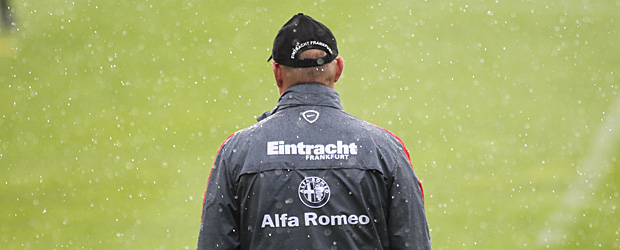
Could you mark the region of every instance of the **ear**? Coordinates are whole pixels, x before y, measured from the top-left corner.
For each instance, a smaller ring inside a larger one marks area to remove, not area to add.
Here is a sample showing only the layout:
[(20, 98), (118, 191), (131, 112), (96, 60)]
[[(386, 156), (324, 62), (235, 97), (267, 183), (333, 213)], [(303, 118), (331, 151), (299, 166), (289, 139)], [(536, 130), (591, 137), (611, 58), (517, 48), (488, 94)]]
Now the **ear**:
[(274, 75), (275, 80), (278, 88), (281, 89), (283, 85), (282, 70), (279, 66), (279, 64), (274, 61), (273, 63), (272, 61), (272, 68)]
[(343, 71), (344, 67), (344, 61), (342, 57), (338, 57), (334, 60), (336, 60), (336, 72), (335, 77), (333, 83), (334, 81), (334, 83), (338, 81)]

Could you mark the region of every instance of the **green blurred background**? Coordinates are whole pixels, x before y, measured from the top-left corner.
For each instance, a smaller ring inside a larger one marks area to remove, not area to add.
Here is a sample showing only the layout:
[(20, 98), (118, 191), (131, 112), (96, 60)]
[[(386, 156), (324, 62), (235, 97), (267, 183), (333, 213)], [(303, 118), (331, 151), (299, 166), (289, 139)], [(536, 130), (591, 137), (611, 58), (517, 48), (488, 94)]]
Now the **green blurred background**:
[(345, 59), (345, 73), (336, 86), (347, 112), (397, 133), (409, 148), (415, 169), (425, 188), (427, 212), (434, 249), (620, 249), (620, 144), (620, 0), (547, 1), (465, 0), (443, 1), (210, 1), (189, 0), (133, 1), (11, 1), (16, 28), (0, 27), (0, 249), (195, 249), (199, 227), (202, 199), (209, 171), (218, 147), (228, 135), (255, 122), (255, 117), (276, 105), (278, 96), (267, 60), (275, 33), (293, 15), (301, 11), (325, 23), (337, 36), (341, 56)]

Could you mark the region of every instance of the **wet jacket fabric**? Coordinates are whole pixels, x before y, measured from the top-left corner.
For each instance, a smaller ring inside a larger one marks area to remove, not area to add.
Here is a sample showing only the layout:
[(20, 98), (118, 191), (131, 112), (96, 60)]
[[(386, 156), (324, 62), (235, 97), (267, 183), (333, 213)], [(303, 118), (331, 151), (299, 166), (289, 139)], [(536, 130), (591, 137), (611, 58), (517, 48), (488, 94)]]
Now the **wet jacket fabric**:
[(338, 94), (331, 88), (315, 83), (295, 85), (284, 92), (274, 110), (260, 118), (259, 122), (230, 136), (221, 146), (210, 174), (205, 197), (198, 245), (199, 249), (431, 249), (431, 244), (424, 208), (422, 187), (411, 166), (408, 152), (401, 141), (390, 132), (354, 117), (343, 111)]

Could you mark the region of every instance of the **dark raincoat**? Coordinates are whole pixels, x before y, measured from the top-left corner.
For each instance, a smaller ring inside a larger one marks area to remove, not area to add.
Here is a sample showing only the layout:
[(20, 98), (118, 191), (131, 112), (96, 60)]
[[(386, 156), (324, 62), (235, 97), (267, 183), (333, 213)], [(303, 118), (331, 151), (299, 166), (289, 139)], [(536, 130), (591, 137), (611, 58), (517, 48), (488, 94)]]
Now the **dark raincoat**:
[(221, 146), (210, 174), (205, 197), (198, 245), (199, 249), (431, 249), (431, 244), (424, 207), (422, 187), (412, 168), (407, 150), (401, 140), (390, 132), (355, 117), (343, 111), (337, 91), (319, 84), (309, 83), (294, 85), (283, 93), (275, 109), (259, 117), (259, 122), (230, 136)]

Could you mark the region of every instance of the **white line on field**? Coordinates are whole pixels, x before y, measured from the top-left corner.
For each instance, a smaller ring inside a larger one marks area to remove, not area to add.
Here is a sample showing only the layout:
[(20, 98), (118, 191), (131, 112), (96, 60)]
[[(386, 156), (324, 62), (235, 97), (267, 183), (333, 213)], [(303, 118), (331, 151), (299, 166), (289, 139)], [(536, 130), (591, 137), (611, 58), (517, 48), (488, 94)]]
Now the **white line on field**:
[(557, 209), (552, 211), (545, 222), (545, 226), (540, 233), (538, 241), (539, 246), (553, 247), (559, 245), (567, 238), (566, 231), (571, 225), (577, 222), (579, 210), (587, 205), (594, 192), (600, 184), (601, 179), (609, 173), (611, 165), (609, 160), (614, 152), (620, 141), (620, 98), (617, 98), (606, 115), (603, 123), (591, 142), (589, 152), (580, 160), (580, 164), (577, 167), (579, 176), (573, 182), (564, 195)]

